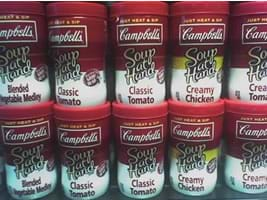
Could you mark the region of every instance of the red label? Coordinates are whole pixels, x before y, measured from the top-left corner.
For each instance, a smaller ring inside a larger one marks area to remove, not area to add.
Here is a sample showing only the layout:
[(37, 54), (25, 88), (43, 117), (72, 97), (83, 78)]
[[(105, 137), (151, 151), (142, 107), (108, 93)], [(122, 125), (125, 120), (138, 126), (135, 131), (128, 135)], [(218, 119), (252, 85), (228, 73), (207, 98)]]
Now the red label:
[(87, 25), (65, 25), (63, 26), (49, 26), (49, 44), (51, 48), (71, 48), (80, 47), (78, 48), (84, 47), (88, 47), (87, 29)]
[(183, 141), (197, 142), (212, 141), (214, 140), (214, 122), (202, 123), (192, 123), (180, 122), (172, 120), (171, 123), (171, 136), (176, 139)]
[(165, 145), (167, 130), (167, 119), (166, 117), (147, 119), (130, 119), (116, 118), (115, 116), (114, 126), (114, 130), (117, 147), (118, 157), (118, 161), (128, 166), (127, 168), (129, 178), (138, 178), (145, 174), (157, 172), (156, 173), (160, 174), (164, 173), (164, 161)]
[(31, 144), (43, 141), (50, 139), (50, 128), (49, 121), (44, 121), (44, 122), (33, 124), (17, 126), (6, 126), (4, 125), (0, 128), (2, 128), (3, 140), (4, 144), (11, 145), (20, 145)]
[[(248, 77), (248, 81), (259, 81), (266, 76), (266, 65), (265, 67), (266, 59), (266, 55), (265, 57), (267, 46), (267, 31), (266, 14), (262, 13), (262, 14), (257, 13), (253, 18), (253, 19), (257, 19), (255, 24), (255, 22), (249, 15), (235, 16), (231, 17), (230, 24), (229, 32), (230, 39), (229, 43), (231, 51), (231, 68), (244, 68), (249, 70)], [(255, 76), (256, 80), (253, 80), (252, 76)]]
[(80, 177), (85, 175), (89, 175), (95, 174), (99, 177), (105, 176), (103, 175), (108, 172), (108, 165), (109, 137), (109, 118), (105, 118), (94, 121), (66, 121), (56, 120), (58, 141), (60, 148), (61, 164), (65, 166), (67, 169), (66, 173), (69, 180), (76, 180)]
[(122, 46), (151, 45), (162, 45), (163, 41), (163, 26), (162, 24), (152, 23), (147, 23), (149, 24), (143, 23), (139, 23), (141, 24), (121, 24), (117, 25), (117, 36), (118, 46)]
[(265, 23), (253, 23), (249, 24), (242, 24), (242, 44), (267, 44), (267, 24)]
[(138, 145), (139, 146), (145, 146), (150, 145), (159, 144), (163, 142), (163, 125), (156, 125), (158, 126), (140, 127), (134, 127), (120, 126), (120, 137), (121, 143), (127, 145), (134, 146)]
[(36, 21), (26, 20), (6, 20), (4, 21), (0, 21), (0, 43), (15, 43), (24, 42), (22, 43), (29, 42), (38, 42), (37, 30)]
[(225, 117), (225, 130), (227, 146), (226, 150), (228, 154), (234, 157), (239, 158), (244, 160), (244, 163), (247, 163), (251, 168), (259, 166), (260, 168), (261, 164), (255, 164), (255, 163), (264, 161), (267, 147), (266, 145), (267, 137), (267, 129), (266, 114), (250, 114), (232, 113), (226, 112)]
[(236, 120), (236, 138), (243, 140), (257, 140), (261, 141), (263, 140), (267, 140), (267, 128), (265, 127), (266, 123), (264, 122), (252, 122)]
[(99, 127), (95, 127), (97, 128), (85, 129), (68, 129), (58, 128), (58, 140), (60, 145), (65, 147), (78, 148), (91, 147), (99, 145), (101, 145), (101, 128)]
[[(4, 148), (5, 154), (5, 160), (8, 165), (15, 166), (14, 172), (17, 179), (22, 179), (27, 178), (29, 174), (36, 173), (38, 177), (39, 172), (44, 169), (49, 172), (53, 170), (55, 166), (54, 157), (54, 150), (52, 145), (54, 137), (53, 136), (53, 123), (50, 116), (46, 116), (39, 118), (30, 118), (19, 121), (18, 120), (8, 121), (1, 121), (1, 131), (3, 139)], [(47, 160), (47, 164), (45, 163)]]
[(225, 24), (221, 23), (216, 23), (208, 24), (204, 23), (206, 24), (180, 24), (179, 27), (179, 45), (224, 45), (225, 37)]

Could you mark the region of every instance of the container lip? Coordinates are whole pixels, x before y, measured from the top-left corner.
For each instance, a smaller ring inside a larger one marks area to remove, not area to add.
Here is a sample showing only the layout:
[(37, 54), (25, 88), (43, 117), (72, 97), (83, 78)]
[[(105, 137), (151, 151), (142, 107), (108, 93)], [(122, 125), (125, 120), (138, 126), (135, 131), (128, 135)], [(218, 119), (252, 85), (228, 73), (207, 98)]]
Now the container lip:
[(244, 2), (236, 4), (231, 6), (231, 16), (238, 16), (249, 15), (262, 14), (266, 14), (267, 6), (267, 2), (260, 2), (255, 1), (251, 2)]
[(202, 1), (183, 1), (181, 2), (177, 2), (171, 5), (170, 8), (170, 16), (178, 16), (194, 14), (222, 14), (229, 15), (229, 3), (225, 1), (220, 2)]
[(168, 4), (164, 2), (150, 1), (141, 1), (135, 2), (128, 1), (124, 2), (120, 2), (112, 4), (110, 10), (110, 16), (112, 17), (130, 15), (141, 15), (139, 14), (148, 15), (157, 15), (168, 16), (169, 13)]
[(267, 117), (267, 104), (261, 104), (249, 102), (245, 102), (238, 100), (231, 100), (227, 99), (226, 101), (225, 99), (225, 112), (228, 113), (246, 114), (259, 115), (266, 115)]
[(98, 3), (84, 2), (57, 2), (55, 3), (49, 3), (46, 7), (47, 16), (50, 17), (72, 16), (78, 16), (95, 17), (107, 19), (107, 8), (103, 5)]
[(46, 102), (32, 105), (28, 105), (22, 106), (24, 105), (16, 106), (0, 106), (0, 119), (3, 120), (7, 120), (24, 119), (36, 117), (51, 115), (53, 114), (53, 106), (54, 102), (52, 101), (48, 101), (50, 102)]
[(164, 101), (163, 103), (157, 104), (142, 106), (131, 105), (114, 102), (112, 104), (112, 112), (113, 116), (121, 118), (134, 119), (142, 119), (157, 118), (167, 116), (168, 112), (168, 105), (167, 101)]
[(45, 14), (45, 7), (43, 3), (38, 2), (34, 2), (26, 1), (28, 2), (20, 1), (10, 1), (6, 2), (0, 2), (0, 11), (1, 15), (4, 14), (25, 14), (40, 15), (44, 16)]
[(193, 104), (185, 102), (176, 101), (171, 99), (171, 100), (168, 101), (169, 105), (169, 113), (173, 115), (186, 116), (191, 116), (202, 117), (209, 116), (209, 117), (221, 115), (224, 113), (224, 100), (220, 99), (219, 101), (213, 103), (201, 104)]
[(100, 119), (105, 118), (111, 115), (111, 106), (110, 102), (106, 102), (105, 104), (98, 105), (94, 106), (82, 107), (75, 108), (77, 107), (68, 107), (57, 104), (54, 104), (54, 108), (53, 106), (54, 111), (54, 115), (56, 119), (68, 121), (88, 121)]

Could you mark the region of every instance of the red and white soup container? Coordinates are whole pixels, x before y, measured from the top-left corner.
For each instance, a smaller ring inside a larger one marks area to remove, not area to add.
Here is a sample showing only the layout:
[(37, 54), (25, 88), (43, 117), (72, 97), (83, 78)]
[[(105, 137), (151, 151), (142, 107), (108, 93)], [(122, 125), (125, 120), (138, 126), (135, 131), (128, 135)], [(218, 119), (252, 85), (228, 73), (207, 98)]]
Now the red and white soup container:
[(49, 101), (50, 99), (50, 91), (48, 71), (47, 60), (47, 27), (45, 15), (45, 9), (43, 4), (38, 2), (1, 2), (0, 5), (0, 105), (20, 105), (24, 106)]
[(54, 147), (55, 145), (53, 117), (53, 102), (47, 102), (38, 105), (26, 106), (0, 107), (0, 116), (1, 140), (4, 150), (5, 165), (7, 190), (12, 197), (16, 199), (35, 199), (43, 197), (52, 192), (56, 186), (57, 180), (57, 174), (55, 164)]
[(59, 149), (60, 149), (61, 171), (61, 184), (65, 195), (71, 199), (94, 199), (100, 197), (108, 190), (110, 177), (109, 166), (109, 154), (110, 132), (110, 124), (111, 106), (109, 102), (105, 103), (105, 104), (92, 107), (82, 108), (69, 108), (56, 104), (54, 105), (55, 119)]
[(113, 130), (116, 144), (117, 158), (117, 180), (120, 191), (125, 195), (132, 198), (139, 199), (150, 198), (159, 194), (163, 189), (165, 177), (164, 167), (165, 144), (167, 136), (167, 112), (168, 106), (167, 102), (152, 106), (144, 107), (122, 104), (114, 102), (112, 107), (113, 119)]
[(235, 190), (241, 192), (254, 194), (267, 192), (267, 119), (267, 104), (260, 104), (237, 101), (229, 100), (225, 100), (226, 104), (225, 122), (224, 126), (225, 128), (224, 133), (226, 137), (226, 152), (224, 174), (226, 185)]
[(54, 66), (55, 73), (56, 97), (57, 103), (65, 106), (74, 107), (99, 105), (105, 103), (107, 94), (106, 87), (105, 73), (106, 61), (105, 63), (107, 36), (107, 10), (105, 6), (97, 3), (77, 2), (59, 2), (48, 4), (47, 8), (50, 56)]
[(112, 45), (113, 58), (116, 70), (115, 75), (115, 92), (117, 102), (134, 105), (148, 105), (162, 103), (165, 99), (165, 65), (168, 35), (168, 23), (167, 19), (168, 15), (168, 4), (161, 2), (142, 2), (122, 2), (111, 4), (110, 15), (111, 43)]
[(224, 54), (228, 33), (229, 2), (196, 2), (186, 1), (175, 3), (170, 6), (170, 44), (172, 76), (171, 77), (171, 96), (173, 100), (176, 100), (191, 103), (209, 103), (218, 101), (221, 97)]
[(267, 103), (267, 94), (266, 96), (267, 88), (267, 64), (266, 66), (267, 58), (267, 25), (266, 21), (267, 13), (267, 2), (246, 2), (232, 5), (230, 23), (230, 41), (231, 61), (229, 70), (228, 87), (228, 95), (230, 99), (258, 103)]
[(197, 196), (206, 195), (212, 192), (215, 188), (217, 180), (218, 163), (222, 131), (224, 107), (224, 100), (219, 100), (218, 102), (207, 104), (193, 104), (171, 100), (169, 100), (169, 133), (170, 131), (169, 160), (170, 165), (169, 167), (170, 185), (177, 191), (186, 195)]

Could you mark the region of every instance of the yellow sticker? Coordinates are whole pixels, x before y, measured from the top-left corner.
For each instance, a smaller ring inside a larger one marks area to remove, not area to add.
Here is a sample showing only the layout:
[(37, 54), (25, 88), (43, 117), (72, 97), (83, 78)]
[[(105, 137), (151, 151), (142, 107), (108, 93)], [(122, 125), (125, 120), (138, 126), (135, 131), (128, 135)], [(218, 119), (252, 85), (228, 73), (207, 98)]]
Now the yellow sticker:
[[(184, 69), (185, 71), (186, 67), (186, 63), (190, 61), (190, 60), (185, 57), (173, 57), (172, 60), (172, 68), (175, 69)], [(225, 57), (221, 56), (217, 56), (213, 59), (216, 61), (216, 69), (217, 71), (222, 68), (223, 64), (223, 58)]]

